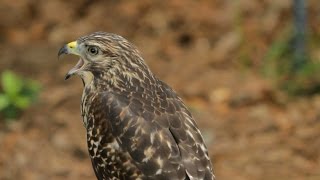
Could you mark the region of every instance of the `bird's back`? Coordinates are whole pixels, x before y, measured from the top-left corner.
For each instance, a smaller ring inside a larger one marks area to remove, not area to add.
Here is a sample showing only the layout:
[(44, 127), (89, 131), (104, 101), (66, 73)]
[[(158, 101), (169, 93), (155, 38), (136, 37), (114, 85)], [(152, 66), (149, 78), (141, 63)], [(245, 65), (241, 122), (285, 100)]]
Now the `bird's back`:
[(200, 132), (191, 115), (181, 100), (171, 88), (156, 78), (150, 87), (150, 83), (141, 82), (132, 86), (128, 86), (124, 89), (113, 88), (97, 92), (90, 89), (85, 89), (84, 92), (82, 110), (84, 117), (84, 121), (87, 125), (89, 150), (94, 168), (98, 177), (114, 177), (129, 179), (146, 179), (150, 178), (155, 179), (214, 179), (212, 172), (212, 166), (208, 156), (207, 150)]

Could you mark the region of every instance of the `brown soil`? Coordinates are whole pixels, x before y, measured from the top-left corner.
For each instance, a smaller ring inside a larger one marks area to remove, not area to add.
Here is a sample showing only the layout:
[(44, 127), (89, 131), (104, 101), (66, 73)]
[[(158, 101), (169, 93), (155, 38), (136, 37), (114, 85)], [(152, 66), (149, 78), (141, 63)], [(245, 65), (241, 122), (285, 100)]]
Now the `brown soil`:
[[(20, 116), (18, 120), (7, 124), (0, 120), (0, 180), (22, 179), (26, 180), (43, 179), (95, 179), (86, 148), (85, 133), (80, 116), (80, 99), (82, 91), (82, 84), (78, 77), (64, 82), (64, 75), (76, 62), (70, 57), (57, 61), (57, 51), (64, 43), (91, 32), (100, 30), (120, 34), (138, 46), (150, 68), (163, 80), (172, 86), (183, 98), (195, 117), (206, 139), (216, 175), (218, 179), (260, 180), (279, 179), (283, 180), (320, 179), (320, 95), (304, 97), (290, 97), (275, 87), (272, 80), (262, 76), (259, 72), (264, 57), (270, 46), (290, 25), (292, 17), (290, 0), (273, 0), (204, 1), (181, 0), (161, 1), (98, 1), (72, 0), (42, 1), (28, 0), (16, 2), (5, 0), (0, 2), (0, 71), (11, 69), (21, 75), (41, 82), (42, 88), (39, 101)], [(319, 6), (316, 0), (310, 0), (308, 3), (310, 31), (319, 35)], [(320, 55), (315, 50), (312, 56), (319, 59)]]

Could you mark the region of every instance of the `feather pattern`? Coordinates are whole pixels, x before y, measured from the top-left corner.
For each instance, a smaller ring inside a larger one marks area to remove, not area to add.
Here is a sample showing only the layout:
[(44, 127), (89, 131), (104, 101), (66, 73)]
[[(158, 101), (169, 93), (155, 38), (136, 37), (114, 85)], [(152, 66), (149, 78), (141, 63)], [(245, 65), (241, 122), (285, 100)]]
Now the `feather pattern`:
[(130, 43), (120, 36), (114, 34), (98, 32), (87, 36), (79, 38), (77, 42), (98, 46), (102, 52), (100, 59), (90, 60), (84, 70), (93, 74), (93, 80), (85, 85), (82, 98), (81, 109), (84, 125), (87, 130), (87, 138), (88, 148), (95, 174), (99, 180), (116, 179), (185, 179), (196, 180), (201, 179), (210, 180), (214, 179), (213, 171), (206, 147), (200, 132), (192, 116), (182, 101), (172, 89), (153, 74), (144, 62), (138, 50)]

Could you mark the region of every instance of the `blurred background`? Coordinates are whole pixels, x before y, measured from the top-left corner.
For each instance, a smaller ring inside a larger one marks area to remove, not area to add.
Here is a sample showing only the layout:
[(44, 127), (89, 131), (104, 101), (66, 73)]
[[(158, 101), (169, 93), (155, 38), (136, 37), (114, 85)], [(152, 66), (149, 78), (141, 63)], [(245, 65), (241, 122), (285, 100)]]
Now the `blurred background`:
[(0, 176), (1, 180), (22, 179), (26, 180), (59, 179), (96, 180), (87, 152), (85, 132), (80, 115), (80, 102), (82, 91), (82, 84), (80, 79), (76, 77), (64, 82), (64, 74), (77, 63), (74, 57), (65, 57), (58, 61), (57, 52), (62, 45), (94, 31), (112, 32), (123, 36), (138, 46), (147, 63), (155, 74), (174, 88), (183, 98), (195, 117), (205, 137), (218, 179), (256, 180), (279, 179), (283, 180), (320, 179), (320, 74), (320, 48), (320, 6), (318, 0), (200, 0), (178, 0), (132, 1), (72, 0), (66, 1), (24, 0), (18, 1), (0, 0)]

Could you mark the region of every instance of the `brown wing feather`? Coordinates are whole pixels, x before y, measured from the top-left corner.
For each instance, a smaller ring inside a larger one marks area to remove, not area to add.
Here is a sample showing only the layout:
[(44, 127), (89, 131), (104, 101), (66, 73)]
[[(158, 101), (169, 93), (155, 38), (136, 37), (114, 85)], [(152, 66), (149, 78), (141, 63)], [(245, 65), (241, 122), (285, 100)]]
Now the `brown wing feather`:
[(157, 96), (146, 93), (141, 93), (137, 92), (130, 95), (123, 93), (110, 92), (101, 94), (101, 98), (107, 101), (105, 108), (109, 120), (111, 124), (112, 133), (123, 150), (129, 153), (135, 164), (146, 177), (163, 179), (167, 178), (174, 179), (213, 179), (211, 165), (207, 155), (207, 151), (199, 131), (189, 112), (180, 99), (168, 86), (162, 83), (155, 89)]
[[(170, 87), (165, 84), (166, 83), (160, 82), (163, 88), (168, 97), (167, 101), (175, 108), (172, 110), (168, 111), (171, 112), (169, 116), (169, 128), (178, 146), (180, 151), (183, 164), (189, 179), (214, 179), (212, 172), (212, 167), (211, 163), (209, 159), (207, 150), (200, 132), (191, 114), (186, 107), (182, 101)], [(174, 111), (173, 115), (172, 111)]]
[[(185, 170), (181, 164), (181, 158), (179, 149), (169, 130), (156, 123), (155, 122), (157, 116), (148, 111), (139, 110), (140, 106), (143, 106), (140, 101), (133, 99), (129, 102), (123, 101), (121, 103), (121, 95), (112, 93), (106, 93), (101, 97), (108, 99), (109, 102), (105, 109), (109, 112), (108, 120), (110, 118), (112, 133), (123, 150), (129, 153), (133, 161), (132, 161), (146, 177), (159, 179), (163, 178), (164, 179), (169, 177), (173, 179), (184, 179), (185, 174)], [(152, 119), (148, 118), (152, 117)]]

